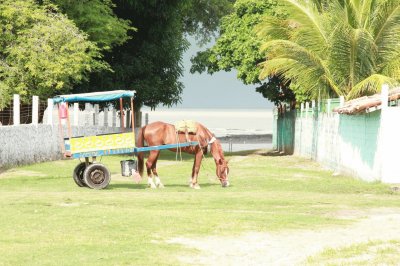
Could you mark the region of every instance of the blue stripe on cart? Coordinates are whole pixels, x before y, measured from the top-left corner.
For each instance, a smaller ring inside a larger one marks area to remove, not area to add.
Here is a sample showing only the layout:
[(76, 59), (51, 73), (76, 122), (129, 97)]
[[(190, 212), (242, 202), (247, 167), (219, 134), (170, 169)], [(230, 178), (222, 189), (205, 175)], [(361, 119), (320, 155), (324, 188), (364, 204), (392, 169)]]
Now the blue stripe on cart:
[(81, 158), (94, 157), (113, 155), (125, 154), (143, 152), (155, 150), (164, 150), (168, 149), (181, 148), (190, 146), (194, 146), (198, 145), (198, 142), (194, 141), (192, 142), (187, 142), (175, 144), (171, 144), (155, 146), (142, 147), (124, 148), (119, 149), (103, 150), (92, 151), (88, 152), (76, 153), (72, 154), (73, 159), (74, 158)]
[(178, 148), (183, 147), (194, 146), (198, 145), (198, 142), (194, 142), (189, 142), (174, 144), (169, 144), (156, 146), (142, 147), (137, 147), (135, 148), (135, 152), (142, 152), (156, 150), (161, 150)]

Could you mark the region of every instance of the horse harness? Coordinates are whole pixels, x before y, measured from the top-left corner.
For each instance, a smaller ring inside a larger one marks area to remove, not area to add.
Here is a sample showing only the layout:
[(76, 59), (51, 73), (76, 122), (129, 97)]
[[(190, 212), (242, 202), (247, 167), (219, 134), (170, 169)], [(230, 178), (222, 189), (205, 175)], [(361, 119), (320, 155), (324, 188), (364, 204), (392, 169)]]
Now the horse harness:
[[(189, 135), (196, 135), (197, 141), (198, 141), (198, 145), (202, 152), (204, 158), (204, 148), (205, 148), (213, 143), (217, 140), (214, 135), (210, 140), (207, 140), (207, 145), (203, 147), (201, 144), (199, 137), (198, 138), (197, 133), (198, 127), (197, 129), (198, 124), (197, 122), (190, 120), (181, 120), (183, 121), (179, 121), (174, 124), (176, 136), (176, 142), (179, 143), (179, 135), (181, 134), (185, 134), (185, 138), (186, 142), (190, 142)], [(194, 148), (193, 145), (192, 148)]]

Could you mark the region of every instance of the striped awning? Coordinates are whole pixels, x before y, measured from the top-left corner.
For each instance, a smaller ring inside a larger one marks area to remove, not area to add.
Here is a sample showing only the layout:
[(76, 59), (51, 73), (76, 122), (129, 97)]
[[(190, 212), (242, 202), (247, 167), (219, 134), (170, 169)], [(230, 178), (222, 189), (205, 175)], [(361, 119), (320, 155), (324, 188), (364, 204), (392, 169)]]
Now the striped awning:
[(91, 93), (74, 94), (66, 95), (60, 95), (52, 99), (54, 103), (67, 102), (106, 102), (116, 100), (120, 98), (129, 98), (134, 97), (136, 91), (116, 90), (114, 91), (95, 92)]

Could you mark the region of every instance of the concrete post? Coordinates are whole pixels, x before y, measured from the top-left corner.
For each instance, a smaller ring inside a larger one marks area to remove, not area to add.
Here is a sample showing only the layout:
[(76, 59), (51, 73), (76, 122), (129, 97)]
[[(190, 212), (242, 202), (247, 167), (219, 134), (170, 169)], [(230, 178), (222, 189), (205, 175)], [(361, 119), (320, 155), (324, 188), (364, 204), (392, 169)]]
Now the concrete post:
[(327, 114), (330, 114), (331, 112), (331, 99), (328, 99), (327, 102)]
[(300, 114), (301, 118), (303, 117), (304, 109), (304, 103), (301, 103), (301, 116)]
[(340, 107), (343, 107), (345, 102), (344, 96), (340, 96)]
[(74, 103), (73, 110), (73, 124), (74, 126), (78, 126), (79, 124), (79, 103)]
[(90, 124), (91, 116), (91, 104), (89, 103), (85, 103), (85, 125), (89, 126), (91, 123)]
[(32, 124), (34, 125), (38, 125), (39, 109), (39, 97), (37, 96), (33, 96), (32, 99)]
[(116, 110), (114, 107), (112, 110), (112, 127), (116, 127), (117, 123), (116, 124), (117, 117)]
[(47, 111), (48, 109), (47, 118), (47, 125), (53, 125), (53, 116), (54, 104), (52, 99), (48, 99), (47, 102)]
[(314, 100), (312, 100), (311, 105), (313, 114), (316, 110), (315, 111), (316, 106), (316, 101)]
[(94, 116), (93, 123), (94, 125), (98, 125), (99, 123), (99, 104), (95, 104), (94, 107), (94, 111), (93, 118)]
[(305, 105), (306, 118), (308, 118), (309, 104), (309, 102), (306, 102)]
[(13, 125), (20, 125), (20, 96), (18, 94), (14, 94), (13, 97)]
[(382, 87), (381, 92), (381, 101), (382, 101), (381, 105), (381, 109), (386, 109), (388, 106), (389, 89), (389, 86), (386, 84), (385, 83)]
[(109, 126), (108, 119), (109, 109), (108, 105), (107, 107), (105, 107), (103, 111), (104, 115), (104, 126), (107, 127)]

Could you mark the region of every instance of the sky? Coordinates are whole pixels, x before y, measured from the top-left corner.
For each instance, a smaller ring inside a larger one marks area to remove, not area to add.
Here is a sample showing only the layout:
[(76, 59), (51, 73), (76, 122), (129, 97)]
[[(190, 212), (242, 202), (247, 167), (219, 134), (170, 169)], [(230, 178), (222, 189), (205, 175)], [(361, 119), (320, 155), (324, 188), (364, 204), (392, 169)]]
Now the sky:
[(220, 72), (210, 75), (205, 73), (201, 74), (191, 74), (190, 69), (191, 63), (190, 58), (198, 52), (205, 49), (197, 46), (193, 38), (188, 38), (192, 45), (184, 55), (183, 60), (185, 69), (183, 78), (180, 80), (183, 82), (185, 87), (182, 96), (182, 103), (177, 105), (178, 108), (211, 108), (244, 109), (270, 109), (274, 105), (266, 99), (259, 93), (254, 90), (256, 86), (250, 85), (245, 85), (236, 78), (236, 71), (228, 72)]

